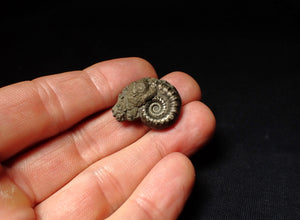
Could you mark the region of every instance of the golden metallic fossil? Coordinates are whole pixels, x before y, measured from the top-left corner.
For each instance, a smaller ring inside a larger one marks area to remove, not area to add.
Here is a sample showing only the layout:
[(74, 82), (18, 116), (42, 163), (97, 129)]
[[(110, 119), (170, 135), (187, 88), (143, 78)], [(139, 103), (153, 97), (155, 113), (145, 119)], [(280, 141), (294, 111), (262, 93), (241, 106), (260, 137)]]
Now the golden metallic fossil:
[(117, 103), (112, 107), (113, 116), (119, 121), (131, 121), (135, 120), (139, 118), (144, 124), (151, 128), (156, 129), (164, 129), (170, 126), (175, 122), (178, 117), (180, 113), (181, 105), (181, 99), (175, 87), (166, 81), (153, 78), (144, 78), (133, 82), (123, 89), (123, 91), (119, 94)]

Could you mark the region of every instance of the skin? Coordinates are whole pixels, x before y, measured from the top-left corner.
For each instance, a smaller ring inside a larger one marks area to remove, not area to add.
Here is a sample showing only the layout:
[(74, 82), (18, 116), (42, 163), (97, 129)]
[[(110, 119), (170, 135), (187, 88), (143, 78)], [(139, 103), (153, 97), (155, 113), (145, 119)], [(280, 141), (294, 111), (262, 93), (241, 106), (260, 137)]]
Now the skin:
[(181, 96), (183, 104), (181, 116), (178, 121), (172, 128), (161, 131), (150, 130), (140, 123), (119, 122), (112, 116), (111, 108), (115, 103), (121, 90), (131, 82), (144, 77), (156, 77), (155, 69), (146, 61), (139, 58), (123, 58), (101, 62), (82, 70), (47, 76), (30, 81), (23, 82), (0, 88), (0, 158), (1, 162), (0, 173), (0, 219), (147, 219), (176, 219), (183, 207), (191, 191), (195, 178), (194, 168), (187, 156), (201, 148), (211, 137), (215, 128), (215, 119), (210, 109), (200, 101), (201, 91), (195, 80), (183, 72), (172, 72), (163, 78), (176, 87)]

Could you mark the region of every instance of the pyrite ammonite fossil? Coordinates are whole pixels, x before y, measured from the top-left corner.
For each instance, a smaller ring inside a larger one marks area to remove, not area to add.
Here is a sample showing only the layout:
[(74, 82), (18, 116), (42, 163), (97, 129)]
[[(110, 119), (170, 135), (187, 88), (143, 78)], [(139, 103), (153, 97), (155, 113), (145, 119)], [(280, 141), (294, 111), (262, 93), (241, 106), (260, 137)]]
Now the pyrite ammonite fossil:
[(132, 121), (140, 118), (142, 122), (151, 128), (156, 129), (164, 129), (170, 126), (175, 122), (178, 117), (180, 113), (181, 105), (181, 99), (175, 87), (166, 81), (153, 78), (143, 78), (134, 82), (133, 82), (123, 89), (123, 91), (119, 94), (117, 103), (112, 107), (113, 116), (119, 121)]

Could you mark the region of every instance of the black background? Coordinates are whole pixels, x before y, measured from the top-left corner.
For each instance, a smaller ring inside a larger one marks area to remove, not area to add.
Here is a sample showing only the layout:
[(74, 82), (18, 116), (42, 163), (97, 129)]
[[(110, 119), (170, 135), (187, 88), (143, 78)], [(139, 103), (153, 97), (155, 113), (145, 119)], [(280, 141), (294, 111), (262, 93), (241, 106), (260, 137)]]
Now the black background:
[(0, 86), (59, 72), (82, 69), (94, 63), (113, 58), (131, 56), (143, 57), (153, 64), (160, 77), (174, 70), (185, 71), (196, 79), (202, 88), (203, 100), (214, 112), (217, 120), (216, 134), (210, 143), (191, 158), (196, 169), (197, 177), (194, 189), (179, 219), (300, 219), (300, 179), (299, 120), (300, 76), (299, 53), (300, 45), (298, 16), (300, 11), (300, 2), (295, 0), (237, 1), (182, 2), (166, 1), (142, 1), (138, 2), (112, 1), (87, 1), (58, 1), (34, 3), (27, 1), (16, 1), (2, 2), (0, 6), (0, 58), (1, 71)]

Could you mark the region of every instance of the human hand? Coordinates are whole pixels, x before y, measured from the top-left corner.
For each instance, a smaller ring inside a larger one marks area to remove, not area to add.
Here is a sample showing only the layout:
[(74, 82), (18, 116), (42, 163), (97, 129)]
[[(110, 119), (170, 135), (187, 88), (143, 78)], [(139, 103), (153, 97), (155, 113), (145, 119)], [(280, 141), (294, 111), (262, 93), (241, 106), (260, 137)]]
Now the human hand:
[(141, 123), (118, 122), (112, 115), (111, 108), (121, 90), (131, 82), (143, 77), (157, 77), (153, 67), (147, 62), (138, 58), (122, 58), (98, 63), (82, 71), (76, 71), (53, 75), (0, 88), (0, 159), (2, 163), (0, 170), (0, 219), (119, 219), (175, 219), (180, 212), (191, 190), (194, 180), (194, 169), (187, 156), (199, 149), (211, 136), (215, 127), (215, 119), (209, 108), (199, 101), (201, 94), (198, 84), (189, 76), (181, 72), (174, 72), (162, 77), (176, 87), (181, 96), (183, 105), (180, 118), (172, 128), (161, 131), (150, 130)]

